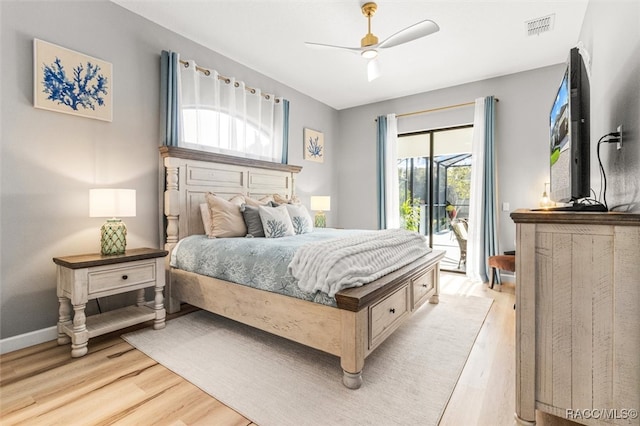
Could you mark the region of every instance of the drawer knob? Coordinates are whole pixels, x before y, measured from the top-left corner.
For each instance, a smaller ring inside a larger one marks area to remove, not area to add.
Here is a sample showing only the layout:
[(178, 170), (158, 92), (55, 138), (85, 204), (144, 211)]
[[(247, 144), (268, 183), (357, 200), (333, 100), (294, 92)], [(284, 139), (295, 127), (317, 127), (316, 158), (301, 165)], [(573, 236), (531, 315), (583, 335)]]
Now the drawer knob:
[(424, 287), (427, 287), (427, 284), (426, 283), (421, 285)]
[(123, 275), (122, 278), (123, 280), (127, 280), (128, 279), (128, 275)]
[(395, 312), (395, 308), (392, 308), (388, 311), (390, 311), (390, 313), (394, 314)]

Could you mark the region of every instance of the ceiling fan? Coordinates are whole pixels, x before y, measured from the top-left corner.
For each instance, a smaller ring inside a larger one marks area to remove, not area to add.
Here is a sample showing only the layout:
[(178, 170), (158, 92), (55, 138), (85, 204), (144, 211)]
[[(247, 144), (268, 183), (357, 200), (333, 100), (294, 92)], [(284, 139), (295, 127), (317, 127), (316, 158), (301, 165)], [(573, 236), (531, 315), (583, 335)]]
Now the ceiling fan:
[(373, 2), (367, 2), (361, 6), (362, 13), (368, 19), (368, 32), (361, 40), (361, 47), (346, 47), (309, 42), (305, 42), (306, 45), (313, 48), (342, 50), (360, 54), (364, 58), (369, 60), (367, 67), (368, 81), (372, 81), (381, 75), (379, 66), (377, 60), (379, 50), (388, 48), (403, 44), (439, 31), (439, 26), (434, 22), (430, 20), (424, 20), (399, 31), (379, 43), (378, 38), (371, 31), (371, 18), (375, 13), (377, 9), (377, 4)]

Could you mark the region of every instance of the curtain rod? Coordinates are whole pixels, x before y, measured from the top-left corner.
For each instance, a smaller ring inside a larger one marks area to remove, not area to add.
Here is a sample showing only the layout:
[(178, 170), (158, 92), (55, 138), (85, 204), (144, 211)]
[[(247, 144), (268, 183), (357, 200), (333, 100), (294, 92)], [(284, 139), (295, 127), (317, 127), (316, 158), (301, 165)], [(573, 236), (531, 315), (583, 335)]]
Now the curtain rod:
[[(470, 101), (472, 102), (468, 102), (457, 104), (430, 109), (417, 111), (406, 113), (396, 115), (397, 118), (409, 116), (422, 114), (439, 111), (449, 109), (457, 108), (466, 106), (475, 105), (475, 101)], [(499, 102), (499, 98), (495, 98), (495, 102)]]
[[(211, 73), (210, 70), (196, 65), (195, 70), (201, 72), (209, 77)], [(231, 79), (222, 75), (218, 75), (218, 79), (223, 81), (227, 84), (231, 84)], [(257, 89), (249, 87), (250, 86), (245, 86), (245, 89), (255, 95)], [(179, 60), (179, 62), (185, 66), (185, 68), (189, 68), (189, 61)], [(266, 93), (261, 95), (267, 100), (270, 100), (272, 95), (266, 94)], [(236, 81), (234, 85), (236, 88), (241, 85)], [(281, 99), (275, 98), (275, 103), (279, 103)]]

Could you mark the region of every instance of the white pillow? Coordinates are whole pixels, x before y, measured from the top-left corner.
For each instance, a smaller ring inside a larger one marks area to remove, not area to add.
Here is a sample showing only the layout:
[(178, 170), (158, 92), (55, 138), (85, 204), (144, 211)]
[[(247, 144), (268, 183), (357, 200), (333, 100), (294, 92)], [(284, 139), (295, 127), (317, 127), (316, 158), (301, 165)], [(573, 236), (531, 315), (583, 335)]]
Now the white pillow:
[(286, 206), (282, 205), (283, 206), (273, 207), (259, 206), (259, 212), (261, 220), (263, 224), (264, 233), (267, 238), (276, 238), (295, 235), (295, 233), (292, 222), (287, 210)]
[(298, 204), (286, 204), (285, 206), (287, 209), (292, 222), (295, 234), (303, 234), (308, 233), (313, 231), (312, 219), (309, 213), (304, 205)]

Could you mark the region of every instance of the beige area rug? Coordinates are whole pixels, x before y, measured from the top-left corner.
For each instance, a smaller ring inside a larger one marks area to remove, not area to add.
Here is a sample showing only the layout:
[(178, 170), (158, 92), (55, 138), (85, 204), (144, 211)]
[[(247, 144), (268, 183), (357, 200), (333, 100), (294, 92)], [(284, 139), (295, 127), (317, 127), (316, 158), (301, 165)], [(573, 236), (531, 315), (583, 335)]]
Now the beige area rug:
[(493, 301), (487, 298), (441, 295), (439, 305), (426, 304), (366, 359), (363, 374), (364, 384), (359, 390), (349, 390), (341, 384), (342, 372), (338, 358), (203, 311), (199, 311), (167, 322), (167, 327), (162, 330), (143, 329), (123, 336), (125, 340), (149, 356), (260, 426), (313, 425), (437, 425), (444, 411), (479, 331)]

